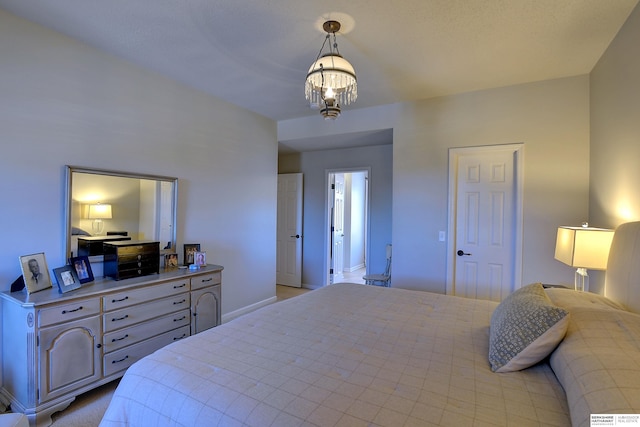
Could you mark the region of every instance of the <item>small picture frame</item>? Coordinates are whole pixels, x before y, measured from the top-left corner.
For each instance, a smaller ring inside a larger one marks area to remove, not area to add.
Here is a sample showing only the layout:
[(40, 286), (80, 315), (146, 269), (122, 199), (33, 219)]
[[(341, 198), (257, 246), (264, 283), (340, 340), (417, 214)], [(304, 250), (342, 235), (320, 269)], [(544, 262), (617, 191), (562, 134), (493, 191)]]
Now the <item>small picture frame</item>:
[(62, 267), (53, 269), (55, 275), (58, 287), (60, 293), (65, 293), (81, 287), (81, 284), (76, 271), (72, 266), (68, 265)]
[(20, 260), (23, 277), (27, 293), (29, 294), (52, 287), (52, 285), (44, 253), (37, 253), (35, 254), (20, 256)]
[(168, 253), (164, 255), (164, 268), (167, 269), (174, 269), (178, 267), (178, 254), (176, 253)]
[(195, 253), (200, 251), (200, 244), (184, 244), (184, 265), (190, 265), (194, 263), (195, 257)]
[(196, 251), (194, 254), (194, 264), (200, 267), (205, 266), (206, 264), (206, 252)]
[(77, 257), (69, 258), (69, 263), (75, 270), (80, 283), (81, 284), (88, 283), (94, 281), (94, 278), (90, 262), (87, 256), (81, 256)]

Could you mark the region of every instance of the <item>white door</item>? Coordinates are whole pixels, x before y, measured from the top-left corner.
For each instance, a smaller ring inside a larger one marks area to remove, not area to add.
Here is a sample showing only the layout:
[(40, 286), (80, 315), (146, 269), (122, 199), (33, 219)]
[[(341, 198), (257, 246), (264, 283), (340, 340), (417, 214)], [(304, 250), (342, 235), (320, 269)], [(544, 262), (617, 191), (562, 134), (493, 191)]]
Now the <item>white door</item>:
[(456, 222), (450, 228), (450, 241), (448, 258), (449, 265), (453, 265), (452, 280), (447, 282), (447, 291), (452, 294), (466, 297), (499, 301), (520, 286), (521, 198), (520, 180), (521, 166), (521, 145), (459, 149), (452, 154), (453, 184), (454, 193), (448, 196), (454, 200), (451, 218)]
[(300, 172), (293, 174), (278, 174), (277, 238), (277, 271), (276, 280), (277, 284), (297, 287), (301, 287), (302, 253), (302, 226), (303, 176)]
[(345, 183), (344, 174), (340, 173), (336, 173), (334, 183), (333, 223), (332, 231), (333, 235), (332, 265), (333, 273), (333, 283), (341, 282), (344, 277), (344, 213), (345, 191)]
[(159, 212), (158, 219), (159, 223), (157, 226), (158, 234), (157, 238), (160, 242), (160, 249), (173, 249), (174, 252), (178, 249), (169, 247), (174, 240), (172, 224), (174, 223), (173, 216), (174, 209), (173, 202), (173, 182), (161, 181), (158, 183), (159, 187), (159, 197), (157, 211)]

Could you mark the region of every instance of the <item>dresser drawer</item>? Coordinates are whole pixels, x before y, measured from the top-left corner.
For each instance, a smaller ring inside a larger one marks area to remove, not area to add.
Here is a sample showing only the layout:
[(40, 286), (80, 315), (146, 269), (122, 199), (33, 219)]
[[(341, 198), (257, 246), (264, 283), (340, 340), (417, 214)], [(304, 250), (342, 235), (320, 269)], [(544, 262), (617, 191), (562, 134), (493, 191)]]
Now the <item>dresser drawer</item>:
[(102, 302), (104, 311), (109, 311), (126, 307), (184, 292), (190, 290), (189, 279), (185, 279), (172, 281), (136, 289), (119, 292), (102, 297)]
[(110, 353), (105, 355), (103, 359), (104, 363), (103, 367), (105, 377), (126, 369), (134, 363), (149, 354), (169, 344), (189, 336), (189, 326), (184, 326), (155, 337)]
[(215, 272), (213, 273), (205, 274), (196, 276), (191, 278), (191, 290), (194, 290), (213, 285), (221, 284), (221, 272)]
[(105, 354), (133, 344), (174, 329), (178, 327), (189, 325), (190, 321), (190, 310), (186, 309), (175, 313), (142, 323), (105, 334), (103, 338), (103, 350)]
[(183, 293), (136, 306), (129, 307), (118, 310), (115, 310), (103, 315), (103, 332), (108, 332), (113, 331), (171, 313), (190, 307), (190, 293)]
[(120, 265), (116, 271), (109, 274), (109, 276), (117, 280), (121, 280), (144, 276), (155, 274), (159, 272), (159, 264), (151, 264), (147, 263), (145, 264), (139, 263), (136, 265), (133, 263), (126, 265), (124, 264)]
[(79, 300), (71, 303), (50, 307), (39, 310), (38, 322), (40, 327), (42, 327), (81, 318), (86, 316), (95, 315), (100, 313), (100, 302), (99, 298), (95, 298), (91, 299)]

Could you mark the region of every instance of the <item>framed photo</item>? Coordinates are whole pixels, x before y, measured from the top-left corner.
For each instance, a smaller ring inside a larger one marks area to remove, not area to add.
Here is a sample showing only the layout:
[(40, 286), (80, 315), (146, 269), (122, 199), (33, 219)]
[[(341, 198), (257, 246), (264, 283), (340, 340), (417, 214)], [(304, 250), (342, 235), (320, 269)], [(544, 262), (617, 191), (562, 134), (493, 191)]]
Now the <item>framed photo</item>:
[(185, 265), (189, 265), (194, 263), (195, 257), (195, 253), (200, 251), (200, 244), (184, 244), (184, 256), (183, 260)]
[(201, 267), (206, 265), (206, 252), (195, 251), (194, 256), (194, 264)]
[(177, 253), (168, 253), (164, 255), (164, 265), (165, 269), (173, 269), (178, 267), (178, 257)]
[(71, 258), (70, 257), (69, 263), (75, 270), (80, 283), (81, 284), (92, 282), (94, 278), (93, 274), (89, 260), (87, 256), (80, 256)]
[(62, 293), (68, 292), (72, 290), (80, 288), (81, 284), (77, 275), (75, 268), (69, 265), (67, 265), (62, 267), (53, 269), (56, 279), (58, 286), (59, 292)]
[(44, 253), (37, 253), (35, 254), (20, 256), (20, 262), (26, 289), (28, 294), (32, 293), (52, 287), (51, 281)]

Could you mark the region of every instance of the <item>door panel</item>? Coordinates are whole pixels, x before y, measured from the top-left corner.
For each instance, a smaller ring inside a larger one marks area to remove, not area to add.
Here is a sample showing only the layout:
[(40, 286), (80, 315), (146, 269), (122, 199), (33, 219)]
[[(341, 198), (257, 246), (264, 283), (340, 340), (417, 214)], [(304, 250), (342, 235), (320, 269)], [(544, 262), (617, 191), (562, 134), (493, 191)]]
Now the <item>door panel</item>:
[(515, 193), (514, 156), (512, 150), (478, 152), (461, 155), (458, 160), (456, 230), (456, 252), (462, 254), (455, 257), (455, 267), (454, 293), (461, 296), (500, 301), (513, 290), (514, 278), (514, 239)]
[(344, 213), (345, 191), (345, 185), (344, 174), (339, 173), (335, 175), (334, 199), (333, 238), (333, 283), (341, 281), (344, 277)]
[(302, 228), (303, 174), (298, 173), (294, 174), (278, 174), (278, 202), (277, 225), (277, 271), (276, 280), (277, 284), (297, 287), (301, 287), (302, 253)]

